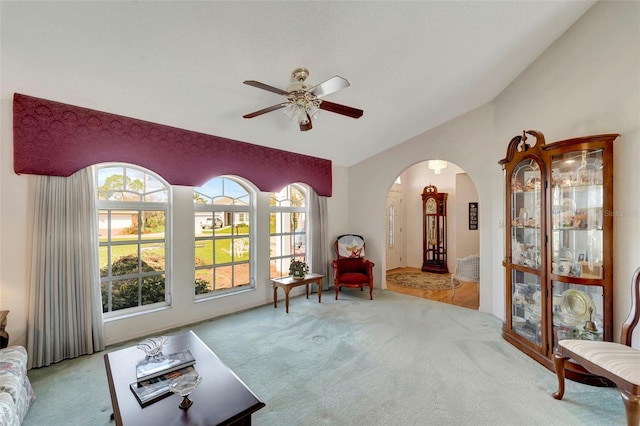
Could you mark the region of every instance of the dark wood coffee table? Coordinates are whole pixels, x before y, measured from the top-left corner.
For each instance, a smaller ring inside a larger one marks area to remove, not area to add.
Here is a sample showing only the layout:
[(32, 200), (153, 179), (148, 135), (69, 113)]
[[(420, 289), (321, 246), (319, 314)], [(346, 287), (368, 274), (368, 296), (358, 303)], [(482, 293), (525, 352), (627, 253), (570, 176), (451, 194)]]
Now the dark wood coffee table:
[(163, 353), (176, 352), (186, 348), (190, 349), (196, 359), (195, 368), (202, 377), (202, 381), (189, 397), (194, 403), (188, 410), (181, 410), (178, 406), (183, 398), (177, 395), (171, 395), (142, 409), (128, 385), (136, 381), (135, 364), (144, 358), (144, 353), (134, 346), (106, 354), (104, 359), (113, 409), (113, 416), (117, 425), (251, 425), (251, 414), (266, 405), (191, 331), (169, 337), (168, 345), (163, 349)]

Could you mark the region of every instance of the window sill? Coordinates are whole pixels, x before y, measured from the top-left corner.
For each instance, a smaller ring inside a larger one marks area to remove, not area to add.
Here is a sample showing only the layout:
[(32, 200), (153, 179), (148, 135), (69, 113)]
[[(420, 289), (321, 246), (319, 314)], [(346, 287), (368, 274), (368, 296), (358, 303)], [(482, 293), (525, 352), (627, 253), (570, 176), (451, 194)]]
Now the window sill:
[(131, 308), (136, 310), (134, 311), (124, 312), (121, 314), (117, 312), (113, 313), (109, 313), (108, 316), (103, 316), (103, 323), (108, 323), (114, 321), (127, 319), (135, 317), (152, 313), (159, 312), (171, 309), (171, 305), (167, 304), (161, 304), (163, 305), (150, 308), (142, 307), (144, 308)]
[(198, 303), (205, 302), (226, 297), (233, 296), (254, 291), (256, 290), (255, 286), (249, 286), (240, 290), (231, 291), (227, 291), (223, 293), (215, 293), (211, 294), (199, 295), (194, 301), (194, 303)]

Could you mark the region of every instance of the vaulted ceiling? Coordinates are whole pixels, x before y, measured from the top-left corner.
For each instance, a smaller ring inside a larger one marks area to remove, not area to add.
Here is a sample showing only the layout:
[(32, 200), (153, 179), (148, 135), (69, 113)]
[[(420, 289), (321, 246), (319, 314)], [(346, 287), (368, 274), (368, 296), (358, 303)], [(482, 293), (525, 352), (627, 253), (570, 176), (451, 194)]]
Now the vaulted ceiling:
[[(15, 92), (332, 160), (337, 165), (349, 166), (493, 100), (515, 78), (592, 6), (594, 1), (521, 1), (327, 2), (317, 1), (269, 2), (168, 1), (164, 2), (4, 2), (0, 2), (1, 34), (1, 97), (4, 102)], [(362, 118), (354, 119), (322, 111), (311, 131), (303, 132), (280, 111), (245, 120), (241, 115), (281, 102), (279, 95), (242, 84), (243, 80), (256, 80), (285, 90), (290, 83), (291, 70), (302, 65), (310, 69), (309, 84), (317, 84), (337, 74), (349, 80), (352, 85), (324, 99), (365, 110)]]

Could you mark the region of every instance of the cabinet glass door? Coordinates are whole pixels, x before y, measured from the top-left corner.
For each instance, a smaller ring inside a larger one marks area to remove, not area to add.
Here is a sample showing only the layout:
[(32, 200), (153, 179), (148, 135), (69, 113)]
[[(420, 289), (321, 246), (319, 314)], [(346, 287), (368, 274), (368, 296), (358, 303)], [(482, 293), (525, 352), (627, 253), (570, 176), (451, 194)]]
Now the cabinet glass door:
[(511, 180), (511, 210), (510, 214), (511, 222), (511, 263), (538, 270), (541, 268), (541, 220), (542, 216), (541, 205), (541, 172), (538, 164), (532, 158), (521, 161), (515, 168)]
[(542, 338), (542, 302), (540, 280), (540, 276), (535, 274), (514, 270), (512, 273), (512, 318), (512, 326), (514, 331), (519, 335), (524, 337), (531, 342), (540, 345)]
[(551, 192), (552, 214), (552, 274), (564, 276), (597, 279), (603, 279), (603, 174), (602, 149), (569, 152), (552, 157), (552, 188)]
[(557, 341), (565, 339), (603, 340), (603, 305), (603, 287), (592, 285), (578, 285), (564, 282), (552, 281), (553, 307), (553, 350), (557, 349)]

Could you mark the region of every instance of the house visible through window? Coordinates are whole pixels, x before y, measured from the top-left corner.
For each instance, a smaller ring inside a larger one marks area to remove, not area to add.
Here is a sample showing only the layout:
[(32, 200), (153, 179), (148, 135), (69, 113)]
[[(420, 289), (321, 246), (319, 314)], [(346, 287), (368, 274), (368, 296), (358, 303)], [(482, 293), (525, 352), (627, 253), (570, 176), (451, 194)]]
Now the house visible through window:
[(113, 164), (98, 167), (96, 175), (97, 181), (99, 224), (100, 277), (103, 311), (107, 314), (124, 310), (143, 310), (160, 305), (166, 305), (169, 299), (168, 288), (169, 274), (167, 261), (170, 244), (168, 221), (171, 194), (169, 185), (156, 175), (141, 168), (128, 165)]
[(289, 275), (289, 266), (292, 259), (305, 260), (309, 265), (310, 261), (307, 257), (307, 220), (308, 214), (307, 191), (304, 185), (290, 184), (278, 193), (272, 192), (270, 198), (270, 278), (279, 277)]
[(200, 187), (194, 189), (195, 260), (195, 292), (196, 298), (239, 291), (254, 287), (251, 250), (254, 237), (251, 229), (255, 192), (239, 179), (227, 177), (216, 177)]

